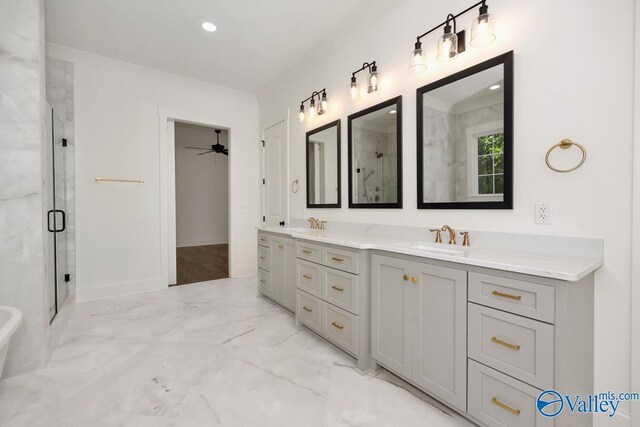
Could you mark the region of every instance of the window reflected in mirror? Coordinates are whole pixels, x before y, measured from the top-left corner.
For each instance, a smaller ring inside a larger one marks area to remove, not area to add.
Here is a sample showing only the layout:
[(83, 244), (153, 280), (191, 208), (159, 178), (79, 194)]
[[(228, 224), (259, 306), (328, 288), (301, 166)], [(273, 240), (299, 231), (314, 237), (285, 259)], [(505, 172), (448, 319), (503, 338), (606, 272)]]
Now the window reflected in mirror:
[(340, 167), (340, 119), (317, 129), (307, 132), (306, 137), (307, 172), (307, 208), (337, 208), (341, 206), (340, 196), (341, 192)]
[(511, 155), (512, 151), (512, 53), (508, 53), (426, 86), (418, 90), (418, 208), (482, 208), (507, 209), (512, 207)]

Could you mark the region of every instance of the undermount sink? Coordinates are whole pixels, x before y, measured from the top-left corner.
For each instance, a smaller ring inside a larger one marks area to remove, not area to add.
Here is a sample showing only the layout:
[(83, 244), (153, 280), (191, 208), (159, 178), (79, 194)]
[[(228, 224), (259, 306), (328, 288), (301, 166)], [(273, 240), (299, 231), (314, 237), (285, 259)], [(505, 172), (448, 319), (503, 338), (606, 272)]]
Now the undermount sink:
[(467, 249), (461, 249), (441, 243), (436, 243), (421, 241), (415, 241), (413, 242), (403, 243), (399, 245), (402, 246), (417, 250), (425, 251), (446, 255), (463, 256), (467, 256)]

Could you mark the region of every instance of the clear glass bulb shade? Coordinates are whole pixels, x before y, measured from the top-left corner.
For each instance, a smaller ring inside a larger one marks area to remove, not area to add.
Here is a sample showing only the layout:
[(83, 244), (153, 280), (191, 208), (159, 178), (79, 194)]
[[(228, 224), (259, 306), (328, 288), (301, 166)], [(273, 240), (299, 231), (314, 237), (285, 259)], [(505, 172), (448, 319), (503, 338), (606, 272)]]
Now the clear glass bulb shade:
[(470, 44), (475, 47), (480, 46), (488, 45), (496, 39), (495, 30), (495, 23), (492, 15), (487, 13), (479, 15), (473, 22), (471, 30), (471, 39)]
[(367, 89), (368, 93), (374, 92), (378, 90), (379, 82), (379, 75), (377, 71), (373, 71), (369, 74), (368, 81), (368, 87)]
[(320, 114), (324, 114), (325, 113), (327, 109), (328, 103), (326, 98), (325, 98), (321, 101), (318, 113)]
[(409, 69), (410, 74), (419, 74), (427, 71), (427, 69), (425, 56), (424, 55), (422, 49), (416, 49), (410, 54)]
[(303, 123), (305, 119), (305, 114), (303, 110), (302, 109), (299, 113), (299, 119), (300, 123)]
[(309, 117), (312, 118), (316, 117), (318, 112), (317, 111), (316, 107), (314, 103), (312, 103), (309, 109), (308, 114)]
[(440, 62), (444, 62), (456, 57), (458, 53), (458, 36), (454, 33), (445, 33), (438, 41), (438, 47), (436, 60)]
[(349, 95), (351, 99), (355, 101), (355, 100), (359, 99), (360, 95), (360, 91), (358, 83), (352, 82), (349, 86)]

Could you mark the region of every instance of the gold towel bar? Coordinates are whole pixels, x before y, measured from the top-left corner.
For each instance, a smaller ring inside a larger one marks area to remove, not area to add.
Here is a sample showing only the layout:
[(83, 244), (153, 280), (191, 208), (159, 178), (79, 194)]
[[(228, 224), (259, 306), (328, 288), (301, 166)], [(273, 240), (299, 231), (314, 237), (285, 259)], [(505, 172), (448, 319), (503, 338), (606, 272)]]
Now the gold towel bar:
[[(552, 170), (556, 172), (564, 173), (573, 171), (579, 168), (585, 162), (587, 155), (586, 150), (584, 146), (569, 139), (563, 139), (560, 143), (553, 145), (547, 152), (545, 156), (545, 161), (548, 167)], [(582, 151), (582, 157), (580, 161), (576, 166), (566, 169), (559, 169), (553, 166), (550, 162), (549, 158), (551, 153), (554, 149), (558, 147), (565, 150), (574, 145)]]
[(104, 178), (96, 177), (95, 180), (96, 183), (108, 182), (123, 183), (131, 183), (144, 184), (145, 181), (142, 179), (118, 179)]

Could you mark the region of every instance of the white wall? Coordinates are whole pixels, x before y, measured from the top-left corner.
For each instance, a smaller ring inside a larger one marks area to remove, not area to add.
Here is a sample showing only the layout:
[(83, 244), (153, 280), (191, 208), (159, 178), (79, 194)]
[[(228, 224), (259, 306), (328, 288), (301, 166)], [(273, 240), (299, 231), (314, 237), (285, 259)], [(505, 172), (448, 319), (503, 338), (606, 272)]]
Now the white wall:
[[(633, 236), (632, 259), (636, 261), (632, 263), (632, 297), (631, 301), (632, 309), (632, 367), (632, 390), (640, 390), (640, 262), (637, 262), (640, 258), (640, 0), (636, 0), (635, 27), (635, 79), (634, 114), (635, 118), (634, 127), (634, 167), (633, 190)], [(640, 427), (640, 401), (636, 401), (632, 406), (632, 421), (634, 427)]]
[[(176, 200), (176, 237), (177, 247), (220, 244), (228, 243), (228, 157), (221, 154), (211, 154), (199, 155), (200, 151), (184, 148), (188, 147), (209, 147), (216, 142), (216, 134), (212, 128), (181, 123), (177, 122), (175, 126)], [(220, 133), (220, 143), (229, 149), (228, 131), (224, 130)]]
[[(331, 52), (317, 50), (259, 93), (262, 125), (272, 123), (286, 107), (297, 115), (299, 103), (315, 89), (326, 87), (330, 103), (328, 113), (311, 123), (300, 124), (294, 115), (290, 122), (290, 180), (300, 179), (300, 192), (291, 195), (291, 218), (317, 216), (330, 222), (338, 220), (393, 224), (409, 224), (426, 227), (447, 223), (462, 228), (562, 235), (596, 236), (605, 238), (605, 265), (596, 272), (595, 307), (595, 390), (630, 390), (630, 346), (631, 196), (633, 112), (634, 0), (622, 0), (614, 2), (569, 0), (557, 1), (494, 0), (489, 3), (498, 23), (498, 40), (486, 48), (473, 48), (448, 64), (437, 64), (433, 61), (426, 75), (412, 76), (407, 73), (408, 59), (417, 35), (437, 24), (450, 12), (462, 11), (471, 2), (459, 0), (445, 2), (411, 0), (361, 33), (345, 37), (339, 50)], [(416, 210), (416, 88), (509, 50), (515, 50), (515, 138), (514, 209), (508, 211)], [(404, 210), (306, 210), (305, 205), (304, 133), (308, 130), (339, 118), (343, 119), (342, 140), (343, 207), (347, 196), (347, 115), (400, 94), (403, 95), (403, 118)], [(585, 166), (572, 173), (556, 174), (546, 167), (543, 156), (550, 146), (567, 137), (584, 144), (589, 152)], [(382, 78), (382, 91), (357, 102), (347, 100), (347, 88), (352, 71), (364, 62), (377, 59)], [(535, 225), (534, 205), (537, 201), (554, 203), (554, 225)], [(423, 44), (430, 56), (434, 56), (437, 34), (424, 39)], [(474, 12), (459, 19), (459, 28), (468, 27)], [(605, 36), (615, 29), (615, 42)], [(597, 424), (607, 422), (601, 417), (596, 417)], [(628, 423), (623, 412), (618, 419)]]
[[(255, 273), (256, 264), (254, 253), (255, 229), (259, 219), (258, 198), (258, 108), (253, 95), (212, 85), (54, 45), (49, 45), (49, 56), (75, 63), (76, 162), (77, 300), (81, 301), (165, 288), (168, 284), (168, 256), (167, 143), (161, 136), (166, 134), (166, 124), (159, 119), (168, 111), (182, 111), (221, 127), (230, 128), (230, 145), (234, 147), (234, 155), (230, 159), (230, 186), (243, 189), (232, 194), (229, 202), (231, 207), (230, 239), (232, 243), (230, 273), (232, 277)], [(145, 184), (95, 183), (95, 177), (145, 179)]]

